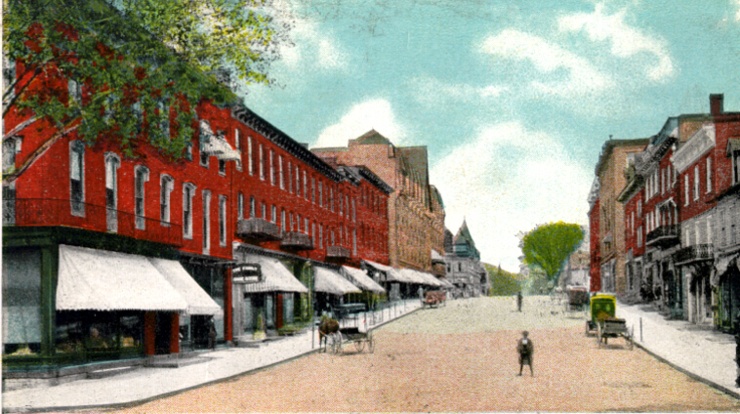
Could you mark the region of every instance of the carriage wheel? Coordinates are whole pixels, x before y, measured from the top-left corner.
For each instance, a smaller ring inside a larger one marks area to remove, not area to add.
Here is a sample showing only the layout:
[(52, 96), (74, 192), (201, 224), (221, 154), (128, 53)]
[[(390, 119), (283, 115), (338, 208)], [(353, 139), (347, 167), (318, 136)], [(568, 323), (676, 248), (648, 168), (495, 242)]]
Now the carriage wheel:
[(368, 350), (370, 353), (374, 353), (374, 348), (375, 344), (372, 332), (371, 330), (370, 332), (368, 332), (367, 340), (368, 344)]
[(365, 341), (363, 340), (358, 340), (356, 341), (355, 342), (355, 346), (356, 350), (358, 353), (363, 351), (365, 346)]

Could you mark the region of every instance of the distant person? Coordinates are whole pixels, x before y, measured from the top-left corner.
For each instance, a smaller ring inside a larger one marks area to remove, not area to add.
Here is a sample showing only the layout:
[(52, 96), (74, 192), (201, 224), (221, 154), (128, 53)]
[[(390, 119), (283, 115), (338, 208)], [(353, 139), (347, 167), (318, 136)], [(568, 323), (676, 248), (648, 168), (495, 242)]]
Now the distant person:
[(520, 371), (518, 375), (521, 376), (522, 374), (524, 364), (529, 365), (531, 374), (533, 377), (533, 358), (534, 348), (532, 340), (528, 338), (528, 331), (522, 331), (522, 338), (518, 341), (517, 350), (519, 355)]
[(86, 341), (86, 346), (88, 349), (103, 348), (107, 348), (108, 346), (104, 338), (100, 336), (99, 330), (94, 327), (90, 327), (90, 334)]
[(212, 350), (215, 350), (216, 346), (216, 338), (217, 334), (214, 322), (212, 318), (209, 323), (208, 343), (208, 347)]
[(517, 309), (520, 313), (522, 310), (523, 298), (522, 293), (520, 290), (517, 294)]

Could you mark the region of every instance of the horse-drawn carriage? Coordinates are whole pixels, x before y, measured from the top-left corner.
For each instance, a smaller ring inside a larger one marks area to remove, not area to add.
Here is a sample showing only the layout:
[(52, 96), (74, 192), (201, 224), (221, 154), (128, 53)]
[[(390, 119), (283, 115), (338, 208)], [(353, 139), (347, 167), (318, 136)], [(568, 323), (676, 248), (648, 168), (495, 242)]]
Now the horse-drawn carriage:
[(616, 299), (614, 295), (602, 294), (596, 294), (590, 298), (590, 311), (589, 318), (586, 322), (585, 333), (588, 335), (595, 330), (599, 347), (609, 344), (607, 339), (621, 337), (625, 339), (630, 350), (633, 349), (633, 334), (626, 324), (626, 319), (616, 318)]
[(423, 299), (422, 300), (422, 307), (436, 307), (440, 305), (444, 306), (446, 303), (446, 292), (442, 290), (436, 291), (426, 291)]
[(362, 352), (367, 344), (368, 352), (373, 353), (375, 344), (372, 331), (361, 332), (358, 327), (341, 327), (338, 321), (334, 319), (324, 318), (319, 326), (319, 347), (323, 342), (325, 351), (328, 349), (335, 354), (343, 352), (343, 347), (353, 343), (357, 352)]

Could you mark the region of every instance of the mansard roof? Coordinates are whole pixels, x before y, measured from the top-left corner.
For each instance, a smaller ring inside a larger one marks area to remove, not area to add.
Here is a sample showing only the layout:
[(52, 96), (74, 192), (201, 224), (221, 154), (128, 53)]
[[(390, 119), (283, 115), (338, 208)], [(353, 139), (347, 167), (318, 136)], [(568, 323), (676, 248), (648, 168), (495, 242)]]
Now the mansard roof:
[(340, 165), (337, 169), (343, 172), (354, 177), (358, 180), (361, 178), (366, 180), (387, 194), (393, 193), (394, 189), (370, 170), (370, 169), (363, 165), (355, 166), (348, 166)]

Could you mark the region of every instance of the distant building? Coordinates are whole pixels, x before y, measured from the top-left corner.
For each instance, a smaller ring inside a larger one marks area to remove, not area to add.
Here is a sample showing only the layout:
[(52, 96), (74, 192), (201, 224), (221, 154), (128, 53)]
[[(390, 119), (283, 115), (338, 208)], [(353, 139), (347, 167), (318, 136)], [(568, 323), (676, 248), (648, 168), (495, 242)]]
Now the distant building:
[(486, 271), (480, 260), (480, 254), (470, 233), (466, 221), (464, 221), (454, 238), (451, 246), (451, 250), (447, 250), (445, 258), (447, 266), (447, 280), (455, 286), (453, 294), (459, 297), (473, 297), (487, 294), (490, 287), (490, 282)]
[(432, 272), (432, 250), (442, 250), (444, 246), (444, 207), (438, 190), (429, 184), (427, 147), (422, 146), (398, 147), (374, 129), (357, 138), (348, 141), (348, 147), (330, 148), (313, 148), (312, 152), (331, 165), (365, 166), (394, 189), (388, 200), (388, 211), (389, 229), (388, 234), (389, 262), (391, 267), (406, 268), (428, 272)]

